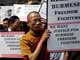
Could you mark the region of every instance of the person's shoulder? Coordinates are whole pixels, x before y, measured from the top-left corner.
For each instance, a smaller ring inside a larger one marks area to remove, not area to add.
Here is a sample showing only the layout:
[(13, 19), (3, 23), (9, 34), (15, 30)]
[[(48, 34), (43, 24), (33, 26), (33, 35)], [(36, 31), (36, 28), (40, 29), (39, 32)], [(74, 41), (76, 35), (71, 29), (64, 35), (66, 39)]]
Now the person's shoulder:
[(25, 34), (20, 37), (20, 41), (27, 39), (25, 38)]
[(19, 39), (22, 40), (28, 40), (30, 36), (29, 32), (25, 34)]

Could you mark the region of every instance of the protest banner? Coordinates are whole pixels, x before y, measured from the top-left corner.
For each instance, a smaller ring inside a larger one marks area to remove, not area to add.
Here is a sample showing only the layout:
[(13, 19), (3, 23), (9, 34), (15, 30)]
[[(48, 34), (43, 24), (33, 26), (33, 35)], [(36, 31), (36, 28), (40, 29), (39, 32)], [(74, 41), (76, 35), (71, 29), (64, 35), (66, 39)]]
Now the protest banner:
[(0, 53), (1, 57), (6, 57), (13, 58), (17, 57), (15, 58), (21, 58), (20, 45), (19, 40), (20, 42), (20, 37), (25, 33), (21, 32), (0, 32)]
[(51, 33), (50, 37), (48, 41), (48, 50), (51, 51), (67, 51), (65, 50), (79, 51), (80, 49), (80, 45), (79, 47), (80, 43), (80, 36), (79, 38), (80, 34), (79, 35), (80, 31), (80, 7), (79, 9), (80, 5), (80, 1), (78, 0), (48, 0), (48, 29), (49, 29)]

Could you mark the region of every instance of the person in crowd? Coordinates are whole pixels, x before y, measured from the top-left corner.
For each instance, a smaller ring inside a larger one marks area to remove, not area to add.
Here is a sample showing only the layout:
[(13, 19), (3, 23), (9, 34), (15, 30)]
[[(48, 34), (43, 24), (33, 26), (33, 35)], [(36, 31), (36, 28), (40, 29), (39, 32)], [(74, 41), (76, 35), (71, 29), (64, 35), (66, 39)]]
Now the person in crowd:
[(20, 21), (20, 20), (18, 16), (11, 16), (9, 20), (9, 26), (8, 31), (20, 31), (26, 33), (28, 32), (29, 28), (26, 23), (28, 22)]
[(27, 17), (29, 29), (29, 32), (28, 32), (21, 37), (20, 40), (20, 46), (22, 55), (24, 58), (24, 60), (51, 60), (49, 58), (49, 54), (46, 47), (47, 47), (46, 44), (47, 39), (49, 38), (47, 29), (43, 29), (42, 26), (41, 17), (39, 13), (40, 12), (33, 11), (29, 13)]
[(29, 26), (28, 28), (27, 22), (23, 21), (20, 21), (20, 25), (21, 31), (25, 32), (26, 34), (29, 30)]
[(18, 16), (11, 16), (9, 19), (9, 26), (8, 31), (21, 31), (20, 26), (20, 20)]
[(7, 31), (3, 25), (1, 23), (0, 25), (0, 32), (6, 32)]
[(3, 21), (3, 25), (6, 31), (8, 31), (9, 23), (9, 19), (8, 18), (4, 18)]

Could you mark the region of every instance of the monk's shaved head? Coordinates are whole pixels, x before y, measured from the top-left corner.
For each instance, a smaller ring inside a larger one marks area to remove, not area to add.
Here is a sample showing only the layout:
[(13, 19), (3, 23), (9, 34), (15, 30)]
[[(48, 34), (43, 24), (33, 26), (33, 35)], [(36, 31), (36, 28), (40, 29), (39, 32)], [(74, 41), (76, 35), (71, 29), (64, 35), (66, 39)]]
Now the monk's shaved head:
[(38, 16), (36, 17), (40, 17), (40, 16), (39, 12), (35, 11), (33, 11), (29, 13), (27, 17), (27, 19), (28, 23), (31, 19), (32, 18)]

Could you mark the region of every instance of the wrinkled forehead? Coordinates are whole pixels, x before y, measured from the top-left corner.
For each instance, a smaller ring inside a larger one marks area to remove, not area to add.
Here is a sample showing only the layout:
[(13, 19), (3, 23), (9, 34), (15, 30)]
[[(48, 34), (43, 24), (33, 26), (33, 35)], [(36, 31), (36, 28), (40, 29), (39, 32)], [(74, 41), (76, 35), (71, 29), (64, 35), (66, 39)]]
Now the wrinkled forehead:
[(33, 16), (40, 17), (40, 14), (38, 13), (33, 13), (29, 16)]
[(41, 19), (41, 16), (37, 13), (32, 13), (28, 18), (29, 22), (30, 21), (38, 19)]

